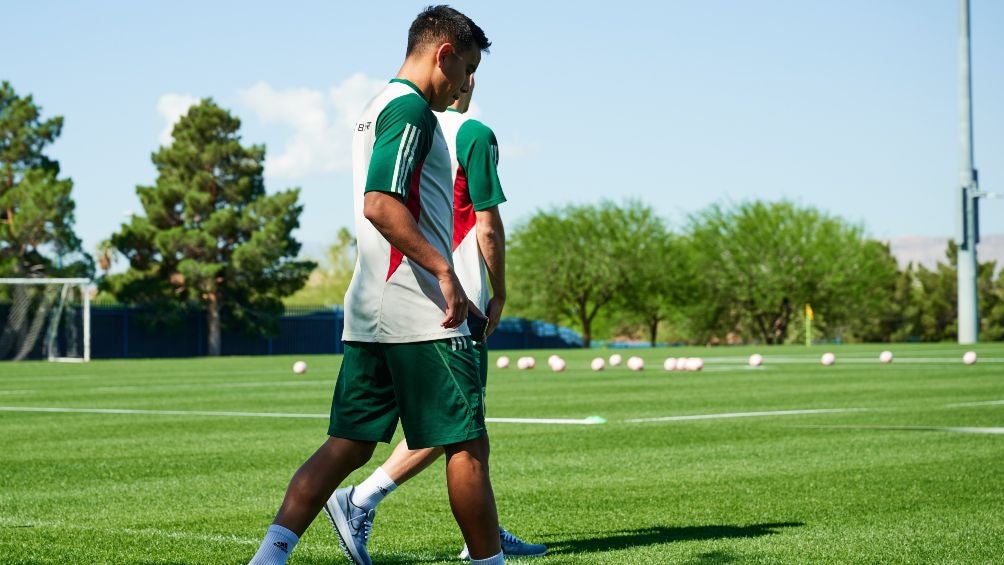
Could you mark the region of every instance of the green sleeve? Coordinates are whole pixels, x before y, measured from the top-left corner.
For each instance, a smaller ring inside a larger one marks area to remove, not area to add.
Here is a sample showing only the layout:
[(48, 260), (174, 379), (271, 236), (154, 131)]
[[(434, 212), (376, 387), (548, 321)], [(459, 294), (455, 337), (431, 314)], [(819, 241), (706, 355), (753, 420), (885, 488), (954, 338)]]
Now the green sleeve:
[(456, 142), (458, 163), (463, 169), (466, 175), (471, 200), (476, 211), (480, 211), (493, 207), (506, 201), (498, 175), (497, 169), (499, 158), (498, 143), (492, 130), (478, 120), (467, 120), (458, 130)]
[(394, 99), (381, 111), (376, 121), (375, 140), (364, 191), (377, 191), (394, 193), (407, 200), (411, 179), (416, 169), (424, 160), (431, 148), (436, 125), (436, 120), (424, 99), (416, 95), (405, 95)]

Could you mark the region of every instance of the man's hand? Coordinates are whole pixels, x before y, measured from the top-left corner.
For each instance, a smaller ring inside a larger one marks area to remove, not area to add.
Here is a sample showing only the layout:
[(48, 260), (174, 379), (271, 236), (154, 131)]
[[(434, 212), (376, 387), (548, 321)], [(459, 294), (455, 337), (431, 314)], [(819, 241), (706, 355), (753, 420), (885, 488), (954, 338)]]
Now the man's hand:
[(499, 297), (494, 297), (488, 301), (486, 316), (488, 317), (488, 322), (487, 335), (491, 335), (499, 324), (505, 300)]
[(452, 329), (457, 327), (466, 320), (468, 313), (468, 307), (469, 301), (455, 273), (451, 269), (444, 275), (438, 278), (441, 290), (446, 301), (446, 316), (442, 322), (441, 326), (448, 329)]

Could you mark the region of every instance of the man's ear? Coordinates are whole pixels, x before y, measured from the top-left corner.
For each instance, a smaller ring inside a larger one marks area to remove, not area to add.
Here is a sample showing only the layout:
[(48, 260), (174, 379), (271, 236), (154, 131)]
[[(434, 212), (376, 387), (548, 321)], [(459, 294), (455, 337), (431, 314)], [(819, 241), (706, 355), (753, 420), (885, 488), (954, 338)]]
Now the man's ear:
[(455, 53), (455, 47), (450, 43), (443, 43), (437, 48), (436, 52), (436, 56), (437, 66), (442, 67), (446, 62), (447, 58)]

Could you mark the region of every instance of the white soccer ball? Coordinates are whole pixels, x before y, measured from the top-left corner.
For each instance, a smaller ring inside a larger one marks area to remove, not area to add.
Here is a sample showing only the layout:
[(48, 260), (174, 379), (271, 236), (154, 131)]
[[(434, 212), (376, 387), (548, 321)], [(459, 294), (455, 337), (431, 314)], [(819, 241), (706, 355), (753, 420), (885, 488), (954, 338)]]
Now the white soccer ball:
[(893, 359), (893, 355), (891, 351), (885, 350), (880, 353), (879, 357), (880, 363), (890, 363)]
[(562, 358), (557, 358), (554, 362), (550, 364), (551, 369), (555, 372), (562, 372), (566, 367), (566, 363)]
[(304, 374), (307, 370), (307, 366), (306, 362), (302, 361), (297, 361), (293, 363), (292, 368), (293, 372), (297, 374)]
[(614, 354), (609, 357), (609, 362), (610, 366), (615, 367), (620, 365), (623, 359), (621, 355), (617, 354)]
[(509, 357), (505, 356), (501, 356), (497, 359), (496, 364), (497, 368), (504, 369), (509, 367), (510, 361)]
[(753, 353), (749, 358), (748, 363), (750, 367), (758, 367), (762, 365), (764, 360), (763, 356), (757, 353)]
[(600, 371), (604, 369), (606, 364), (605, 360), (601, 356), (593, 359), (591, 363), (591, 367), (593, 371)]
[(627, 364), (628, 368), (634, 371), (641, 371), (644, 367), (644, 361), (641, 357), (633, 356), (628, 359)]
[(517, 359), (517, 361), (516, 365), (518, 369), (523, 370), (530, 368), (527, 360), (527, 357), (521, 357)]
[(556, 355), (557, 354), (553, 354), (549, 356), (548, 361), (547, 361), (549, 365), (553, 364), (557, 360), (561, 359), (560, 356)]
[(689, 371), (702, 371), (704, 364), (703, 359), (699, 358), (688, 358), (687, 360), (686, 369)]
[(977, 354), (973, 351), (967, 351), (963, 356), (963, 361), (966, 365), (970, 365), (974, 364), (977, 360)]
[(827, 366), (833, 365), (836, 359), (834, 354), (830, 352), (825, 352), (822, 356), (820, 361), (822, 365)]
[(664, 360), (663, 364), (664, 370), (669, 371), (674, 371), (677, 367), (677, 359), (671, 357)]
[(531, 369), (535, 367), (535, 358), (531, 356), (528, 356), (524, 359), (526, 359), (527, 367), (529, 369)]

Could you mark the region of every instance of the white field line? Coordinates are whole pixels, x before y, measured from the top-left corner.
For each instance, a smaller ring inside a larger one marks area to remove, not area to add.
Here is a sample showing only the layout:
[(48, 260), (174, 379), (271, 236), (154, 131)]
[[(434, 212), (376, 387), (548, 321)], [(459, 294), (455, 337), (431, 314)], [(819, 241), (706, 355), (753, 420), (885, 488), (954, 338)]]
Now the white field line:
[[(329, 418), (331, 414), (281, 413), (208, 411), (160, 410), (83, 408), (0, 406), (0, 411), (12, 412), (110, 414), (141, 415), (205, 416), (226, 417), (298, 418), (314, 419)], [(594, 425), (604, 423), (602, 419), (594, 417), (584, 419), (524, 418), (486, 418), (486, 422), (493, 423), (552, 424)]]
[[(961, 356), (948, 358), (928, 357), (896, 357), (889, 365), (904, 364), (962, 364)], [(819, 364), (819, 357), (776, 357), (764, 356), (763, 367), (772, 364)], [(841, 363), (881, 365), (877, 355), (873, 357), (855, 357), (837, 356), (835, 366), (839, 366)], [(735, 364), (747, 364), (747, 359), (727, 358), (704, 358), (706, 370), (708, 364), (716, 363)], [(980, 357), (976, 364), (985, 363), (1004, 363), (1004, 358), (986, 358)]]
[(827, 429), (875, 430), (910, 431), (926, 431), (956, 433), (981, 434), (1004, 434), (1004, 428), (1000, 427), (949, 427), (927, 426), (908, 426), (886, 425), (808, 425), (804, 426), (796, 426), (802, 428)]
[(131, 409), (72, 408), (54, 407), (24, 407), (0, 406), (0, 411), (17, 412), (77, 413), (98, 414), (160, 415), (200, 416), (247, 417), (296, 418), (328, 418), (330, 414), (276, 413), (210, 411), (155, 410)]
[(605, 423), (605, 421), (601, 418), (592, 417), (583, 419), (543, 419), (521, 418), (486, 418), (486, 422), (493, 423), (513, 423), (536, 424), (571, 425), (595, 425)]
[(945, 406), (950, 408), (957, 407), (970, 407), (981, 406), (1000, 405), (1004, 405), (1004, 400), (993, 400), (989, 401), (984, 401), (972, 402), (949, 404)]
[(865, 408), (839, 408), (835, 409), (809, 409), (754, 412), (726, 413), (676, 416), (629, 419), (623, 421), (627, 423), (664, 422), (675, 421), (698, 420), (733, 418), (779, 416), (811, 414), (841, 413), (865, 411), (870, 410)]
[(122, 535), (163, 537), (174, 539), (195, 540), (216, 543), (232, 543), (251, 546), (260, 544), (260, 540), (243, 538), (232, 535), (204, 534), (194, 532), (172, 531), (155, 528), (123, 528), (95, 526), (91, 524), (79, 524), (68, 522), (42, 521), (27, 519), (22, 522), (5, 517), (0, 523), (5, 527), (15, 529), (22, 528), (29, 532), (31, 528), (40, 527), (103, 532)]

